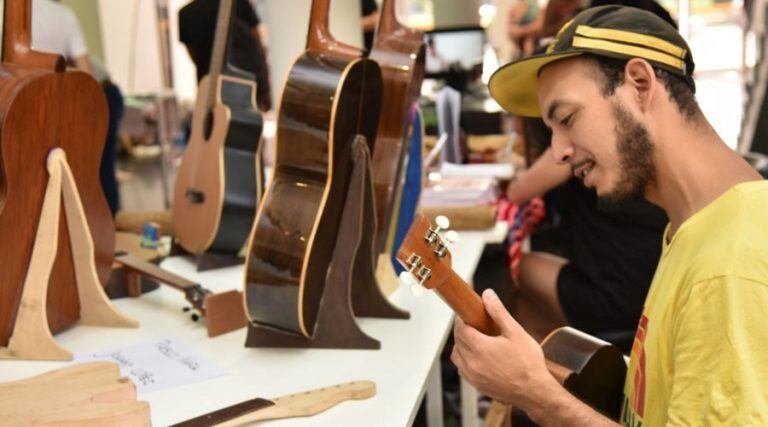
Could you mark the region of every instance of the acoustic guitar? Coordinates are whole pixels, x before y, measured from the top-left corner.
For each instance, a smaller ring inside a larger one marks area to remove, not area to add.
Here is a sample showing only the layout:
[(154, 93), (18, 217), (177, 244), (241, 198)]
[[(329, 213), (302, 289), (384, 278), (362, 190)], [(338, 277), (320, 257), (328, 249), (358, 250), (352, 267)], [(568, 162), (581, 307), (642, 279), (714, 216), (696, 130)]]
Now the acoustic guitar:
[(399, 22), (396, 15), (396, 0), (384, 0), (378, 24), (376, 40), (369, 56), (380, 65), (382, 72), (382, 112), (379, 119), (375, 146), (372, 152), (372, 172), (377, 222), (377, 229), (374, 246), (376, 253), (388, 252), (387, 260), (392, 252), (390, 237), (394, 232), (396, 198), (406, 151), (404, 143), (409, 126), (409, 109), (419, 96), (425, 68), (425, 49), (423, 41), (423, 32), (406, 27)]
[(256, 86), (253, 74), (233, 67), (226, 62), (229, 36), (233, 22), (232, 14), (233, 0), (221, 0), (218, 15), (209, 74), (201, 80), (193, 117), (189, 144), (183, 156), (174, 187), (172, 213), (175, 234), (181, 247), (191, 253), (214, 252), (224, 254), (236, 254), (243, 248), (253, 221), (257, 204), (263, 187), (263, 177), (260, 150), (263, 119), (256, 107)]
[(330, 0), (313, 0), (306, 49), (293, 64), (284, 86), (277, 122), (277, 147), (273, 177), (260, 205), (251, 235), (245, 266), (245, 298), (248, 315), (252, 322), (307, 336), (312, 336), (329, 266), (332, 256), (351, 172), (351, 144), (355, 138), (364, 137), (369, 145), (374, 141), (381, 102), (381, 76), (379, 68), (373, 60), (360, 58), (360, 49), (337, 42), (327, 29)]
[[(549, 371), (567, 390), (595, 409), (615, 420), (620, 417), (621, 401), (626, 372), (626, 364), (620, 350), (615, 346), (569, 327), (563, 327), (552, 332), (541, 344)], [(397, 253), (397, 260), (409, 271), (401, 273), (401, 277), (417, 294), (422, 287), (434, 290), (457, 314), (463, 321), (487, 335), (499, 335), (498, 328), (486, 311), (479, 295), (452, 270), (450, 251), (439, 233), (448, 226), (446, 217), (438, 218), (438, 226), (433, 228), (425, 215), (418, 214)], [(446, 234), (448, 240), (457, 241), (456, 237)]]
[[(99, 169), (107, 131), (108, 115), (107, 103), (100, 85), (88, 74), (78, 71), (67, 72), (61, 56), (31, 50), (31, 0), (15, 0), (4, 3), (3, 53), (0, 68), (0, 346), (6, 346), (13, 328), (31, 255), (49, 176), (46, 167), (46, 159), (51, 150), (58, 147), (66, 152), (81, 197), (93, 239), (97, 272), (102, 285), (107, 283), (114, 255), (115, 235), (112, 217), (100, 184)], [(50, 277), (47, 298), (47, 318), (51, 332), (55, 333), (68, 327), (80, 318), (80, 306), (73, 264), (71, 244), (65, 220), (62, 214), (59, 230), (57, 255)]]

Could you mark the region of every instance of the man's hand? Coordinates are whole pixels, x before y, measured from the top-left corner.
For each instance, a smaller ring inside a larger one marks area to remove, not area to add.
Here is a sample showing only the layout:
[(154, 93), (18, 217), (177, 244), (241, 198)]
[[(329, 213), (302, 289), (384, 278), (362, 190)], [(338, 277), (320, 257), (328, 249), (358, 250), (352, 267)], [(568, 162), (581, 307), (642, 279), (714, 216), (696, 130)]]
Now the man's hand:
[(617, 424), (591, 409), (563, 388), (547, 370), (543, 353), (539, 345), (510, 315), (492, 290), (487, 290), (482, 294), (485, 308), (502, 333), (498, 336), (487, 336), (457, 318), (454, 329), (455, 344), (451, 357), (461, 376), (468, 381), (482, 393), (503, 403), (510, 404), (524, 411), (538, 424), (544, 426), (617, 426)]
[(498, 336), (487, 336), (457, 318), (454, 329), (455, 344), (451, 357), (454, 364), (458, 367), (460, 375), (484, 394), (505, 403), (523, 407), (530, 397), (532, 389), (541, 389), (543, 385), (551, 386), (555, 380), (547, 370), (543, 353), (539, 344), (510, 316), (493, 290), (487, 290), (482, 294), (485, 308), (502, 333)]

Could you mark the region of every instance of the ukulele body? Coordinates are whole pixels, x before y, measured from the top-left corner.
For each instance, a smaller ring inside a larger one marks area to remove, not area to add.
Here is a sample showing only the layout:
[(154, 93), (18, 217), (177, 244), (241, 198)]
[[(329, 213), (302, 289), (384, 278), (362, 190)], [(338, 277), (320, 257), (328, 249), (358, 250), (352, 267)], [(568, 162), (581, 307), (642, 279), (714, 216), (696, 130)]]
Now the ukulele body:
[[(246, 79), (222, 74), (217, 80), (216, 100), (210, 112), (205, 109), (205, 96), (199, 96), (195, 107), (189, 144), (183, 156), (174, 187), (173, 206), (172, 214), (175, 233), (182, 248), (191, 253), (198, 254), (209, 251), (218, 253), (237, 254), (243, 247), (248, 237), (263, 184), (263, 175), (259, 149), (263, 124), (262, 115), (257, 111), (255, 102), (256, 90), (255, 83)], [(212, 83), (206, 76), (200, 83), (199, 94), (205, 94)]]
[[(99, 170), (105, 141), (108, 119), (107, 103), (100, 85), (83, 71), (57, 72), (3, 63), (0, 72), (0, 346), (6, 346), (13, 328), (40, 218), (43, 200), (49, 178), (45, 163), (49, 153), (55, 147), (61, 147), (65, 152), (79, 191), (94, 243), (96, 267), (102, 285), (108, 281), (114, 256), (114, 223), (100, 184)], [(58, 239), (58, 250), (51, 274), (47, 297), (47, 319), (52, 334), (61, 331), (78, 320), (80, 308), (67, 224), (62, 210)]]
[(380, 105), (381, 73), (376, 63), (367, 59), (333, 56), (308, 49), (293, 65), (284, 88), (278, 119), (276, 164), (273, 177), (262, 201), (255, 221), (246, 261), (246, 308), (252, 322), (307, 336), (312, 335), (339, 226), (351, 170), (351, 143), (357, 134), (363, 135), (370, 145), (375, 137)]

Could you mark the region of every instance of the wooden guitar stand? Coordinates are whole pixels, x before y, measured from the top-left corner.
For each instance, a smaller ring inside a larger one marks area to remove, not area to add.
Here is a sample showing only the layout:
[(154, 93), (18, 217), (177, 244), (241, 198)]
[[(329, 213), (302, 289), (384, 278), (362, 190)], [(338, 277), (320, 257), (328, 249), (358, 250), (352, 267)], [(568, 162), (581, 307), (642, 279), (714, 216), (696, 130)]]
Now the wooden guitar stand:
[(80, 305), (80, 323), (85, 325), (123, 327), (139, 327), (138, 322), (118, 312), (107, 297), (98, 278), (95, 265), (93, 241), (74, 178), (66, 160), (63, 149), (57, 148), (50, 152), (47, 162), (47, 169), (50, 176), (43, 202), (41, 215), (13, 331), (7, 347), (0, 348), (0, 359), (47, 360), (72, 360), (72, 353), (59, 346), (53, 338), (49, 328), (46, 310), (46, 301), (51, 271), (57, 256), (61, 203), (63, 198), (70, 239)]
[(318, 313), (315, 331), (311, 338), (249, 322), (245, 347), (327, 348), (360, 349), (380, 349), (380, 342), (362, 332), (355, 320), (354, 316), (408, 319), (410, 314), (391, 305), (381, 292), (375, 278), (373, 263), (373, 239), (376, 226), (372, 182), (370, 170), (370, 155), (365, 138), (357, 135), (351, 147), (353, 168), (335, 247)]

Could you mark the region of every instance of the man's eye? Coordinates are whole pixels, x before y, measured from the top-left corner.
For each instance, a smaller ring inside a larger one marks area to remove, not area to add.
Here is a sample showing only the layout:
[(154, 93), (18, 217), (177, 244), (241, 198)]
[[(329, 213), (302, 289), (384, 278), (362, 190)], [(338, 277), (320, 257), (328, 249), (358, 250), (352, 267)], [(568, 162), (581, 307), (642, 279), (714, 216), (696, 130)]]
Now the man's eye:
[(566, 127), (570, 125), (573, 116), (573, 112), (562, 119), (560, 123), (562, 126)]

